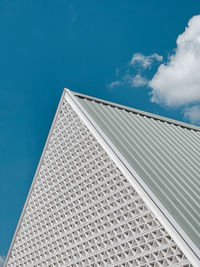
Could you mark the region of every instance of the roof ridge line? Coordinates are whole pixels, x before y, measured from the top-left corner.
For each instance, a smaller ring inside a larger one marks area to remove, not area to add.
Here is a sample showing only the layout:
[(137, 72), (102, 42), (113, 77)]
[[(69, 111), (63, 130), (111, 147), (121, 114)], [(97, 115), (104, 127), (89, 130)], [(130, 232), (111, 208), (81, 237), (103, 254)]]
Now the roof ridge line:
[(199, 132), (200, 132), (200, 127), (198, 126), (183, 122), (166, 117), (162, 116), (152, 113), (144, 111), (127, 106), (105, 100), (98, 98), (90, 96), (73, 91), (70, 90), (73, 95), (78, 97), (87, 99), (88, 100), (98, 102), (103, 104), (113, 106), (111, 107), (116, 107), (120, 109), (123, 109), (129, 112), (130, 112), (144, 116), (158, 120), (164, 122), (168, 122), (166, 123), (172, 124), (176, 126), (180, 126), (181, 128), (185, 128), (189, 130), (193, 130)]

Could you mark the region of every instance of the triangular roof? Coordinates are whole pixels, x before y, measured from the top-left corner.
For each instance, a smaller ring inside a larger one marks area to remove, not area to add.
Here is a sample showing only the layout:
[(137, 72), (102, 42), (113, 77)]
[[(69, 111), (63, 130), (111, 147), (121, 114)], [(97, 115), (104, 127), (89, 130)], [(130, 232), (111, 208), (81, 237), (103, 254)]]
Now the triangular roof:
[(127, 169), (133, 176), (144, 191), (149, 197), (155, 205), (178, 233), (182, 239), (192, 250), (199, 258), (200, 252), (200, 159), (200, 127), (195, 126), (166, 118), (120, 105), (84, 95), (67, 90), (69, 97), (97, 131)]

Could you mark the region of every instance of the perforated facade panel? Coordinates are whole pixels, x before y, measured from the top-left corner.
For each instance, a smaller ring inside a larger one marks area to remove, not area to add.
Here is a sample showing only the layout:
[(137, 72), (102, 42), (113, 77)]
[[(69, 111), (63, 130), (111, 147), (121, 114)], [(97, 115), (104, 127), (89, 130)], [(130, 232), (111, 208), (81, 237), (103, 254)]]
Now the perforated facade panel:
[(12, 245), (6, 266), (10, 267), (19, 266), (84, 266), (192, 266), (179, 248), (161, 224), (111, 159), (65, 99), (64, 99), (57, 114), (56, 120), (44, 155), (22, 218)]

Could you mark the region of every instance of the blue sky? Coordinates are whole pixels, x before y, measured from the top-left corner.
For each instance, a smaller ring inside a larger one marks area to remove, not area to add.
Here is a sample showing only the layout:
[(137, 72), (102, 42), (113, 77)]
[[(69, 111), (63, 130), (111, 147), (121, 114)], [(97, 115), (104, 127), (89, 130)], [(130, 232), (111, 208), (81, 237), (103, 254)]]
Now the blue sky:
[[(186, 30), (189, 20), (200, 13), (200, 2), (192, 0), (167, 1), (123, 0), (98, 1), (36, 0), (0, 0), (0, 134), (0, 257), (5, 257), (26, 198), (31, 183), (55, 112), (64, 87), (86, 94), (165, 116), (180, 120), (199, 124), (200, 110), (200, 84), (198, 72), (200, 59), (199, 28), (199, 17), (194, 18)], [(183, 67), (179, 67), (183, 60)], [(179, 41), (175, 42), (180, 35)], [(186, 63), (188, 67), (184, 70)]]

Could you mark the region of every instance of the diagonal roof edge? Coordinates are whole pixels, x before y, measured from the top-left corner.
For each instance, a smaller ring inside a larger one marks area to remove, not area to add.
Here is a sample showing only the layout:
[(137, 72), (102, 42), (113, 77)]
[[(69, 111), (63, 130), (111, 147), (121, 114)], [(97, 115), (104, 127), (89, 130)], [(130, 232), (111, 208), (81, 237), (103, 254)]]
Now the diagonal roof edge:
[[(135, 186), (147, 205), (151, 208), (150, 209), (157, 217), (172, 237), (194, 266), (200, 266), (200, 251), (189, 237), (176, 222), (163, 205), (157, 198), (154, 194), (146, 185), (142, 179), (121, 154), (118, 150), (107, 137), (76, 98), (77, 96), (109, 105), (120, 107), (124, 109), (138, 113), (138, 111), (128, 107), (119, 105), (114, 103), (91, 97), (71, 91), (65, 88), (66, 94), (66, 98), (73, 108), (82, 119), (86, 125), (106, 151), (122, 172), (132, 185)], [(165, 118), (155, 115), (158, 119), (162, 118), (162, 121), (166, 121)], [(168, 122), (174, 124), (174, 120), (171, 120), (166, 118)], [(140, 112), (139, 114), (143, 113), (142, 115), (146, 116), (146, 112)], [(190, 129), (191, 127), (181, 126)], [(151, 113), (147, 113), (150, 118)], [(178, 126), (179, 121), (175, 121)], [(200, 129), (197, 130), (200, 131)]]
[(140, 110), (130, 107), (119, 104), (105, 100), (90, 96), (73, 91), (70, 90), (70, 91), (73, 95), (78, 97), (87, 99), (88, 100), (93, 101), (107, 105), (114, 107), (118, 107), (119, 109), (123, 109), (129, 112), (130, 112), (151, 118), (165, 122), (191, 130), (197, 131), (200, 132), (200, 126), (198, 126), (183, 122), (166, 117)]
[(54, 125), (55, 125), (60, 108), (63, 102), (63, 100), (65, 96), (65, 89), (62, 93), (58, 106), (51, 125), (50, 128), (45, 144), (36, 169), (32, 182), (25, 200), (23, 208), (17, 223), (16, 227), (14, 231), (14, 235), (13, 236), (7, 253), (4, 264), (3, 266), (6, 267), (10, 256), (11, 254), (14, 243), (19, 229), (23, 219), (25, 212), (27, 206), (36, 181), (37, 176), (39, 172), (40, 168), (42, 164), (43, 159), (48, 146), (49, 141), (53, 130)]

